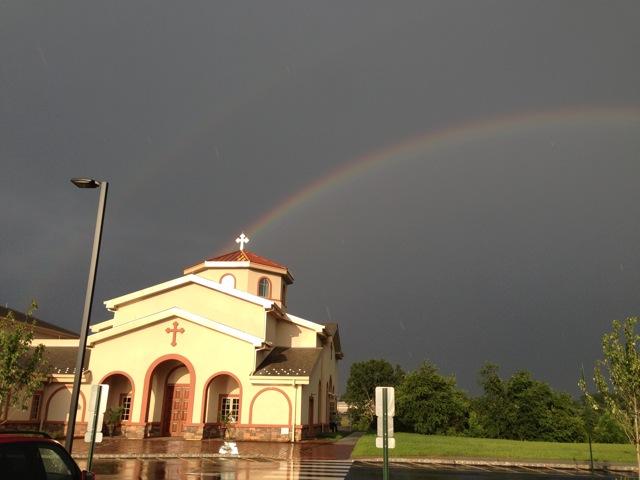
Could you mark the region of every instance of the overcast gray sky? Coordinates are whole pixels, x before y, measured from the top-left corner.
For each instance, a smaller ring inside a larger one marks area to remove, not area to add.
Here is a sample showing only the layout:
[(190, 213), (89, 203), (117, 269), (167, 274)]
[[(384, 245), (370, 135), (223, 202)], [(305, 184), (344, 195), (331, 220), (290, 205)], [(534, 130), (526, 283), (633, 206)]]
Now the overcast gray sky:
[(252, 238), (248, 248), (289, 266), (296, 280), (289, 294), (290, 312), (318, 322), (338, 321), (345, 351), (343, 383), (352, 361), (383, 357), (410, 370), (427, 358), (475, 393), (477, 372), (484, 361), (496, 361), (506, 373), (525, 368), (555, 387), (575, 392), (580, 362), (589, 368), (599, 353), (600, 338), (613, 319), (640, 314), (640, 28), (640, 4), (636, 1), (373, 1), (307, 2), (129, 1), (99, 2), (0, 1), (0, 163), (4, 174), (0, 196), (0, 302), (23, 310), (34, 296), (40, 304), (39, 318), (79, 330), (97, 202), (97, 192), (76, 190), (68, 179), (85, 175), (111, 182), (93, 321), (109, 318), (101, 301), (177, 277), (185, 266), (229, 249), (242, 229)]

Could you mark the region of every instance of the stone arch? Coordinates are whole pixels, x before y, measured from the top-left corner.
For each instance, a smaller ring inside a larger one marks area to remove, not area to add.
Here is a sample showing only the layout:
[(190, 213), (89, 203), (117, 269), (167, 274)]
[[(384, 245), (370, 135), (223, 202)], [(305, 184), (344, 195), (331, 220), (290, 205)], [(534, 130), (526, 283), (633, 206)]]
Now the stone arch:
[(176, 372), (180, 373), (181, 366), (186, 370), (184, 377), (188, 376), (188, 381), (180, 385), (180, 395), (184, 394), (184, 398), (180, 398), (180, 404), (184, 411), (179, 415), (184, 418), (183, 424), (191, 425), (193, 418), (193, 409), (195, 396), (196, 374), (192, 363), (184, 356), (177, 354), (167, 354), (156, 359), (149, 367), (145, 375), (141, 405), (140, 422), (145, 424), (148, 436), (161, 435), (167, 429), (165, 414), (171, 403), (171, 399), (165, 398), (170, 387), (167, 383), (170, 375), (176, 376)]
[(124, 407), (122, 423), (127, 424), (132, 423), (133, 415), (133, 410), (135, 398), (135, 384), (132, 377), (127, 373), (123, 371), (112, 371), (105, 375), (99, 383), (109, 385), (109, 390), (107, 404), (107, 408), (113, 408)]
[[(63, 421), (66, 423), (68, 419), (67, 417), (69, 410), (71, 395), (72, 391), (68, 385), (64, 385), (59, 387), (51, 393), (47, 399), (45, 406), (44, 421)], [(62, 417), (61, 420), (51, 419), (50, 416), (50, 410), (51, 402), (56, 396), (64, 390), (66, 390), (69, 394), (69, 401), (64, 401), (67, 407), (64, 413), (56, 415), (58, 417)], [(85, 422), (86, 406), (86, 399), (83, 392), (80, 390), (79, 401), (79, 405), (81, 405), (81, 409), (82, 413), (79, 417), (81, 422)], [(78, 416), (75, 421), (78, 422)]]
[(201, 420), (204, 425), (204, 435), (208, 437), (220, 435), (220, 416), (224, 406), (227, 413), (233, 416), (237, 425), (242, 424), (242, 407), (243, 389), (241, 381), (233, 372), (221, 371), (210, 376), (205, 383), (202, 394)]

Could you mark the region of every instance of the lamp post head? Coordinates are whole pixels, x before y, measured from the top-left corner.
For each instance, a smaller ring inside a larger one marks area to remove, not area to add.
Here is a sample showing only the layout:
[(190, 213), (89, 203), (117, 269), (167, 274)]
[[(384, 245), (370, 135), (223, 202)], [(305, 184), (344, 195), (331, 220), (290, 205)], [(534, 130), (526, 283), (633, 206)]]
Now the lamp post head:
[(100, 187), (101, 183), (101, 182), (88, 178), (73, 178), (72, 177), (71, 182), (79, 188), (96, 188)]

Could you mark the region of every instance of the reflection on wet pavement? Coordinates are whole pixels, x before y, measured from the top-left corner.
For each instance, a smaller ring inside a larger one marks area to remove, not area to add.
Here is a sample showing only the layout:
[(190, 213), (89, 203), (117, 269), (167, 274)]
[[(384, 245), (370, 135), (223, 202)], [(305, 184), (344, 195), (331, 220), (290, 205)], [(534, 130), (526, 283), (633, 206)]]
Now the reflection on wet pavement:
[[(236, 442), (241, 457), (225, 457), (218, 454), (222, 441), (217, 439), (197, 441), (191, 441), (178, 438), (155, 438), (140, 440), (117, 438), (105, 438), (101, 444), (96, 445), (92, 469), (100, 480), (191, 480), (202, 478), (217, 478), (229, 480), (268, 479), (305, 480), (319, 478), (341, 479), (346, 476), (351, 465), (350, 455), (360, 434), (354, 434), (336, 441), (309, 440), (297, 443), (255, 442)], [(86, 464), (87, 444), (79, 440), (73, 444), (73, 455), (83, 469)]]
[[(158, 459), (154, 460), (118, 459), (103, 459), (95, 461), (93, 470), (101, 480), (190, 480), (216, 478), (227, 480), (269, 479), (274, 480), (297, 480), (329, 478), (336, 480), (345, 478), (351, 465), (351, 461), (334, 461), (320, 460), (292, 461), (257, 459), (216, 458), (214, 459)], [(84, 468), (84, 462), (79, 462), (80, 466)]]
[[(156, 438), (140, 440), (116, 438), (105, 438), (103, 442), (96, 445), (94, 453), (97, 459), (105, 455), (125, 455), (135, 459), (142, 456), (175, 454), (183, 457), (192, 456), (216, 456), (223, 442), (219, 439), (194, 441), (170, 438)], [(309, 441), (296, 443), (268, 442), (237, 442), (239, 454), (245, 457), (259, 457), (283, 459), (349, 459), (357, 437), (352, 441), (344, 442), (340, 441), (336, 442)], [(87, 456), (87, 445), (79, 438), (73, 445), (73, 453), (76, 458)]]
[[(257, 479), (268, 480), (337, 480), (346, 478), (350, 480), (373, 480), (382, 478), (382, 464), (363, 461), (297, 460), (222, 458), (198, 459), (179, 459), (122, 460), (100, 460), (93, 465), (99, 480), (189, 480), (208, 479), (241, 480)], [(569, 480), (608, 480), (632, 478), (632, 474), (624, 475), (603, 472), (589, 472), (570, 470), (538, 470), (514, 467), (468, 467), (408, 463), (398, 464), (391, 462), (391, 477), (395, 480)]]

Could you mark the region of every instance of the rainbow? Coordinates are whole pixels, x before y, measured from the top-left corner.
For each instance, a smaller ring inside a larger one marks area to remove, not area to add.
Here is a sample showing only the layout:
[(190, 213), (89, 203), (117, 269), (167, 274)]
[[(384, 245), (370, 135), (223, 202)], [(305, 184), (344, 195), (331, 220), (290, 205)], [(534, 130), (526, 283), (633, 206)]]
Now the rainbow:
[(544, 126), (580, 126), (599, 125), (605, 122), (622, 122), (627, 124), (640, 126), (640, 107), (580, 107), (538, 112), (532, 112), (498, 116), (451, 126), (427, 132), (382, 149), (365, 154), (334, 169), (324, 176), (312, 182), (279, 203), (256, 220), (244, 231), (251, 237), (256, 237), (270, 225), (275, 223), (294, 210), (315, 199), (328, 189), (345, 183), (379, 165), (415, 158), (419, 154), (423, 157), (439, 149), (451, 147), (465, 142), (515, 134)]

